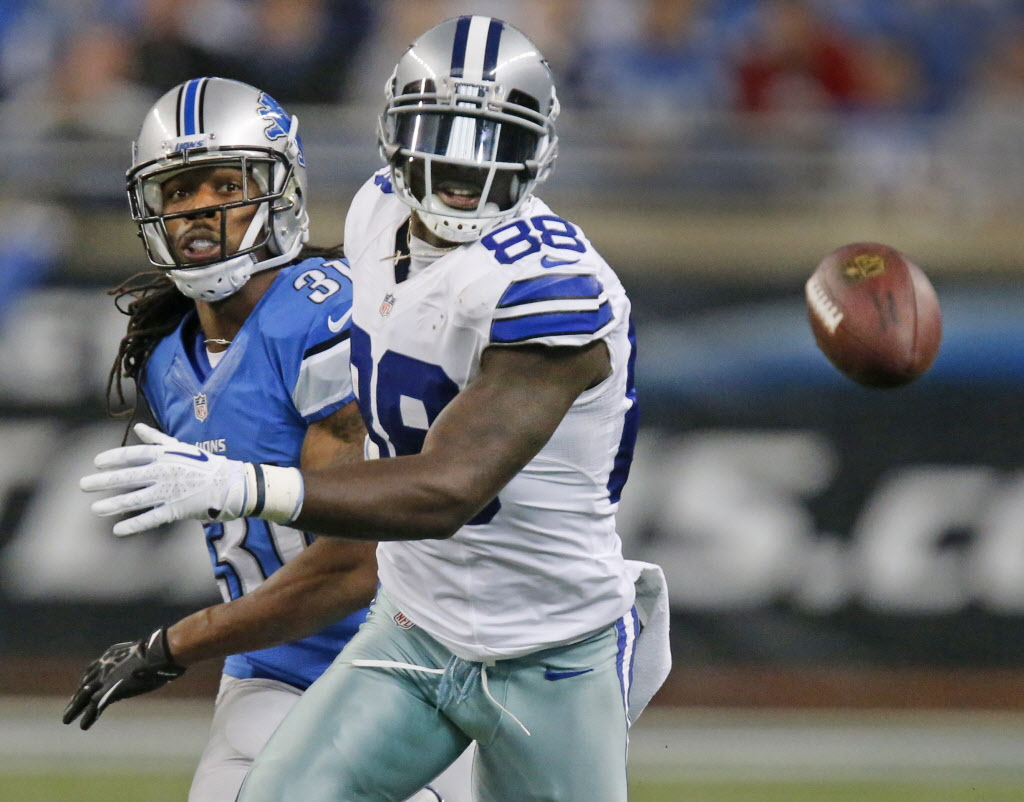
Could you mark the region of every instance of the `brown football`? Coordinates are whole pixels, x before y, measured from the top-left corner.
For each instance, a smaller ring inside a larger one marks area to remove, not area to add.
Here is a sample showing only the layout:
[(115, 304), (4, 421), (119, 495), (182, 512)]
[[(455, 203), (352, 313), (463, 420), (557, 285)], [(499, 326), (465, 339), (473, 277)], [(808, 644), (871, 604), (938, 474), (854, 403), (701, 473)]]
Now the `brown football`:
[(805, 290), (810, 323), (818, 346), (836, 368), (855, 381), (868, 386), (890, 388), (907, 384), (922, 375), (934, 362), (941, 340), (941, 312), (935, 291), (923, 271), (896, 249), (877, 243), (853, 243), (838, 248), (822, 260), (806, 283)]

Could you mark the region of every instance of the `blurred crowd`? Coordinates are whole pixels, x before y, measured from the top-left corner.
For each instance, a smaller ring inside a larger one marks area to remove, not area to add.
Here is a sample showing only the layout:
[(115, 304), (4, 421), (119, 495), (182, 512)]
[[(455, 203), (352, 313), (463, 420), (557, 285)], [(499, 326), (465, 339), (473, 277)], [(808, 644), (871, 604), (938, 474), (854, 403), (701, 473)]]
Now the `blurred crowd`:
[[(36, 144), (43, 141), (128, 143), (148, 105), (173, 85), (195, 76), (218, 75), (243, 80), (266, 90), (291, 109), (300, 104), (380, 105), (384, 81), (406, 44), (441, 19), (470, 12), (503, 17), (532, 37), (553, 64), (568, 124), (579, 119), (572, 141), (590, 138), (591, 149), (574, 145), (560, 163), (582, 195), (607, 198), (610, 191), (640, 192), (643, 199), (764, 202), (848, 197), (884, 216), (892, 209), (937, 207), (939, 215), (969, 220), (1024, 201), (1024, 0), (518, 0), (32, 0), (0, 0), (0, 142), (8, 147), (0, 169), (0, 200), (29, 188), (61, 187), (51, 200), (66, 200), (69, 184), (116, 187), (118, 170), (75, 155), (54, 161)], [(0, 219), (0, 238), (8, 242), (35, 229), (17, 201)], [(609, 157), (573, 171), (568, 155), (601, 151)]]
[[(646, 183), (654, 177), (727, 193), (736, 189), (783, 197), (789, 186), (815, 182), (813, 158), (819, 150), (845, 153), (843, 176), (828, 166), (829, 180), (860, 194), (917, 196), (922, 185), (935, 185), (935, 170), (945, 171), (940, 184), (1002, 182), (1004, 190), (1021, 196), (1024, 182), (1006, 180), (1005, 160), (1024, 163), (1017, 112), (1024, 100), (1024, 0), (519, 0), (217, 0), (3, 0), (0, 4), (0, 102), (12, 101), (0, 132), (18, 126), (22, 137), (124, 137), (134, 131), (141, 110), (174, 84), (203, 74), (232, 77), (260, 86), (288, 106), (309, 103), (379, 103), (383, 84), (397, 56), (416, 35), (446, 17), (466, 13), (493, 14), (518, 26), (535, 39), (554, 67), (564, 105), (578, 114), (603, 114), (597, 129), (610, 147), (624, 146), (622, 180)], [(788, 160), (799, 147), (800, 170), (763, 169)], [(935, 149), (957, 155), (956, 166), (936, 165)], [(676, 154), (666, 170), (664, 150)], [(983, 206), (985, 192), (973, 192)]]
[(32, 97), (115, 107), (119, 98), (158, 94), (186, 78), (213, 74), (235, 77), (266, 89), (284, 103), (337, 102), (372, 98), (404, 44), (438, 19), (470, 11), (502, 16), (531, 34), (551, 60), (567, 97), (579, 104), (642, 112), (657, 121), (680, 109), (696, 112), (743, 111), (765, 116), (796, 110), (882, 114), (896, 111), (938, 115), (978, 104), (1014, 104), (1024, 92), (1024, 3), (1014, 0), (563, 0), (523, 0), (519, 3), (436, 0), (5, 0), (0, 5), (0, 99)]

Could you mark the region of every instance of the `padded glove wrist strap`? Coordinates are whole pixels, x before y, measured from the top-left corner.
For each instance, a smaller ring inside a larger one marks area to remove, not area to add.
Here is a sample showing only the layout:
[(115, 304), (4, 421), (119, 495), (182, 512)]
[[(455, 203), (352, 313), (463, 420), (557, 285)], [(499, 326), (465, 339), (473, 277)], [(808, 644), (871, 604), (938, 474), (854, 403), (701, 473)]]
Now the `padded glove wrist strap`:
[(255, 463), (246, 463), (245, 467), (247, 490), (245, 508), (242, 515), (256, 517), (282, 524), (289, 524), (295, 520), (301, 511), (304, 489), (301, 471), (295, 468), (285, 468)]

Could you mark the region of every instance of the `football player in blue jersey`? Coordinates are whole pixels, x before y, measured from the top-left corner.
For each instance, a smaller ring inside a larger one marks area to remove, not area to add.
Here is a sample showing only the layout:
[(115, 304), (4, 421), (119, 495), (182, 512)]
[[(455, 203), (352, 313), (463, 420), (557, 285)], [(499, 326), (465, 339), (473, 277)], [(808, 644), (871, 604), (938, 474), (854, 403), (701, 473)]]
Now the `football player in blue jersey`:
[(495, 18), (468, 16), (443, 22), (422, 35), (401, 57), (388, 85), (378, 136), (386, 165), (355, 195), (344, 232), (353, 285), (352, 370), (358, 402), (367, 428), (369, 461), (345, 470), (275, 470), (217, 455), (198, 463), (193, 448), (138, 426), (145, 444), (106, 451), (94, 461), (101, 472), (82, 479), (82, 489), (119, 491), (92, 505), (98, 515), (138, 513), (114, 526), (123, 535), (182, 518), (225, 520), (256, 515), (343, 538), (375, 538), (381, 586), (367, 622), (331, 667), (297, 703), (258, 758), (239, 795), (243, 802), (395, 801), (422, 785), (475, 740), (474, 793), (481, 802), (548, 800), (624, 801), (628, 730), (668, 671), (667, 598), (660, 568), (624, 560), (614, 516), (630, 464), (637, 426), (631, 305), (618, 278), (581, 230), (532, 194), (554, 163), (559, 105), (548, 64), (525, 34)]
[[(162, 430), (189, 444), (187, 459), (206, 462), (210, 453), (264, 464), (265, 477), (300, 466), (306, 470), (362, 462), (365, 430), (354, 398), (349, 369), (351, 289), (340, 251), (308, 247), (306, 168), (296, 122), (270, 96), (246, 84), (218, 78), (200, 78), (171, 89), (147, 114), (134, 148), (127, 184), (132, 211), (151, 262), (160, 269), (114, 291), (128, 300), (129, 325), (111, 372), (107, 396), (125, 402), (122, 381), (130, 377)], [(285, 523), (288, 516), (253, 517), (205, 524), (207, 546), (224, 600), (137, 641), (113, 645), (88, 668), (63, 717), (87, 730), (111, 703), (159, 688), (198, 661), (226, 657), (209, 741), (198, 765), (189, 802), (232, 802), (257, 752), (304, 690), (329, 666), (363, 621), (377, 584), (373, 543), (314, 537)], [(424, 788), (414, 799), (439, 799), (433, 791)]]

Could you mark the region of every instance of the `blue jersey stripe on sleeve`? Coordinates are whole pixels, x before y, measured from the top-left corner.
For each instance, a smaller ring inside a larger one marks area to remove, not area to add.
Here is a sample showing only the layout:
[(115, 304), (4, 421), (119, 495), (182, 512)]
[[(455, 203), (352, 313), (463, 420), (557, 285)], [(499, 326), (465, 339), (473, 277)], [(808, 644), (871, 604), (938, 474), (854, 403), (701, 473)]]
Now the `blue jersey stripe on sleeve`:
[(606, 301), (597, 310), (547, 312), (493, 321), (491, 327), (491, 342), (508, 344), (533, 339), (563, 335), (594, 334), (614, 319), (610, 303)]
[(594, 275), (566, 274), (547, 274), (514, 282), (509, 285), (499, 301), (497, 308), (506, 308), (523, 304), (550, 300), (567, 299), (598, 298), (603, 290), (600, 282)]
[(628, 478), (638, 435), (639, 419), (639, 408), (635, 383), (635, 367), (637, 351), (635, 328), (631, 318), (628, 329), (628, 339), (630, 346), (630, 353), (627, 363), (626, 397), (631, 404), (625, 413), (623, 429), (613, 468), (609, 476), (607, 487), (609, 494), (609, 501), (614, 504), (620, 501), (622, 491)]

